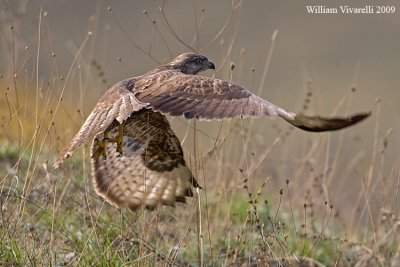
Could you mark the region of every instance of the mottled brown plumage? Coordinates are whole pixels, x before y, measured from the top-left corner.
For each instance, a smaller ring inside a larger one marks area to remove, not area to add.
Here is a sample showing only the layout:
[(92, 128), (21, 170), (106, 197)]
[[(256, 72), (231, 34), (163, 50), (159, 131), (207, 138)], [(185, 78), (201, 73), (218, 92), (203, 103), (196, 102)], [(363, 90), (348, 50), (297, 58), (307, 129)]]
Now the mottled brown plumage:
[[(187, 166), (183, 157), (183, 152), (179, 141), (171, 129), (165, 116), (149, 109), (143, 109), (132, 114), (124, 123), (123, 157), (119, 157), (114, 143), (106, 143), (106, 150), (107, 158), (91, 159), (92, 163), (93, 182), (97, 193), (107, 199), (112, 204), (118, 207), (128, 206), (132, 211), (143, 205), (151, 210), (161, 203), (174, 206), (175, 201), (185, 202), (185, 196), (193, 196), (192, 187), (199, 187)], [(117, 134), (117, 127), (113, 127), (109, 135), (114, 138)], [(92, 154), (97, 150), (97, 139), (92, 145)]]
[[(142, 206), (153, 209), (160, 203), (174, 206), (175, 201), (185, 202), (185, 196), (192, 196), (192, 187), (199, 187), (185, 162), (180, 142), (171, 129), (167, 120), (163, 114), (206, 120), (239, 117), (279, 116), (300, 129), (317, 132), (337, 130), (354, 124), (368, 117), (371, 113), (362, 113), (344, 118), (325, 118), (317, 116), (311, 117), (286, 111), (255, 95), (239, 85), (226, 81), (199, 76), (198, 72), (215, 68), (214, 64), (200, 54), (186, 53), (179, 56), (169, 63), (161, 66), (143, 75), (119, 82), (105, 92), (67, 148), (61, 152), (60, 158), (54, 162), (55, 169), (80, 145), (86, 143), (90, 138), (95, 137), (92, 146), (92, 174), (96, 192), (117, 207), (129, 207), (132, 211)], [(115, 142), (119, 126), (123, 126), (122, 136), (123, 140), (122, 147), (123, 155), (119, 156)], [(104, 151), (107, 158), (102, 157)]]

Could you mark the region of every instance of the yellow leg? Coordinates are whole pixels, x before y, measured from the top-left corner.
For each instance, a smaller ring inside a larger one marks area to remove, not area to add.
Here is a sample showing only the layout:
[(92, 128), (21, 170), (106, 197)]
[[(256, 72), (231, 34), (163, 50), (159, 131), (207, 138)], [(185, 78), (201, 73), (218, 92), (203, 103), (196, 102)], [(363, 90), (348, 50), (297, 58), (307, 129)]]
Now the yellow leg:
[(118, 127), (118, 135), (114, 138), (104, 138), (103, 140), (105, 139), (109, 142), (115, 142), (117, 144), (117, 148), (116, 151), (120, 153), (119, 154), (118, 156), (122, 156), (123, 154), (123, 133), (124, 127), (123, 129), (123, 124), (119, 124)]
[(105, 160), (106, 158), (106, 153), (105, 149), (106, 143), (109, 138), (108, 137), (109, 130), (105, 130), (103, 134), (103, 138), (104, 139), (100, 140), (97, 138), (96, 137), (95, 142), (97, 142), (97, 148), (93, 155), (91, 156), (96, 160), (98, 160), (102, 155)]

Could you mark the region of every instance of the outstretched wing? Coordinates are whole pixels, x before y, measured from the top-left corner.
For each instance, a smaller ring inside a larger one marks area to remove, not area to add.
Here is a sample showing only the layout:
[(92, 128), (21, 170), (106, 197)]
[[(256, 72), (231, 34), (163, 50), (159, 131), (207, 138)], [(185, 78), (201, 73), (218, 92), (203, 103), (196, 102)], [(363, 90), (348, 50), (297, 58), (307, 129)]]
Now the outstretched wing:
[(175, 116), (184, 116), (189, 119), (194, 118), (207, 120), (237, 117), (257, 117), (262, 116), (277, 117), (281, 117), (296, 127), (308, 131), (316, 132), (337, 130), (354, 124), (368, 117), (370, 113), (363, 113), (341, 118), (326, 118), (317, 116), (309, 117), (301, 114), (297, 115), (287, 111), (257, 96), (246, 89), (236, 84), (224, 80), (212, 79), (203, 76), (183, 74), (177, 71), (164, 71), (155, 75), (151, 75), (137, 81), (135, 85), (136, 96), (140, 101), (147, 102), (151, 105), (153, 109)]
[[(186, 165), (180, 143), (172, 130), (165, 116), (157, 112), (148, 109), (144, 109), (132, 114), (124, 123), (123, 156), (118, 156), (115, 143), (106, 143), (106, 150), (107, 158), (91, 159), (93, 180), (96, 192), (103, 197), (111, 204), (118, 207), (128, 207), (133, 211), (139, 207), (144, 206), (149, 209), (153, 209), (160, 203), (168, 205), (174, 205), (176, 201), (185, 202), (185, 196), (192, 196), (192, 187), (199, 187)], [(98, 149), (96, 138), (92, 146), (92, 155)], [(117, 135), (116, 127), (110, 131), (110, 137)]]
[(134, 79), (129, 79), (119, 82), (113, 86), (104, 93), (84, 123), (79, 131), (74, 137), (71, 142), (61, 153), (58, 159), (54, 162), (53, 167), (58, 168), (66, 158), (68, 158), (78, 146), (87, 142), (92, 137), (105, 131), (113, 122), (115, 120), (121, 123), (130, 116), (132, 112), (138, 111), (147, 105), (146, 103), (142, 103), (136, 99), (135, 95), (131, 91), (134, 85)]
[(255, 95), (239, 85), (222, 80), (214, 79), (196, 75), (187, 75), (177, 71), (165, 71), (154, 75), (151, 75), (137, 81), (135, 85), (135, 90), (137, 98), (141, 101), (148, 102), (154, 109), (172, 116), (184, 116), (188, 119), (193, 118), (207, 120), (237, 117), (260, 116), (270, 116), (272, 117), (281, 116), (294, 119), (295, 114), (284, 110)]

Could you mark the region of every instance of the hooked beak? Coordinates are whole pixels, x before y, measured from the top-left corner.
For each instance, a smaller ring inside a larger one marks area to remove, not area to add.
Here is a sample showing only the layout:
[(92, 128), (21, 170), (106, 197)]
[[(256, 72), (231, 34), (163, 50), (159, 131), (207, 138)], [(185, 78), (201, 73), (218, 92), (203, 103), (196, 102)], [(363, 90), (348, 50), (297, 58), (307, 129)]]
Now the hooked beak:
[(215, 70), (215, 66), (213, 62), (209, 61), (209, 65), (208, 68), (211, 69)]

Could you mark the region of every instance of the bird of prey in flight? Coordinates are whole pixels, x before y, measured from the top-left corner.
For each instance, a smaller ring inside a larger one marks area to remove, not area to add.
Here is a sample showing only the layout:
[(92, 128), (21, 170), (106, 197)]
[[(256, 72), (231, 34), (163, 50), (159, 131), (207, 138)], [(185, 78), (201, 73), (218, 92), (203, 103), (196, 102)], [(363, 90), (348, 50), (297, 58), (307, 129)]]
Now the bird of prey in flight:
[(91, 148), (91, 166), (95, 191), (108, 202), (117, 207), (127, 207), (133, 211), (142, 206), (152, 210), (161, 203), (174, 206), (176, 201), (185, 202), (186, 196), (193, 196), (192, 189), (199, 186), (185, 162), (180, 141), (174, 133), (165, 115), (176, 116), (183, 116), (188, 119), (208, 120), (241, 117), (280, 117), (294, 126), (306, 131), (317, 132), (338, 130), (352, 125), (368, 117), (371, 113), (360, 113), (347, 117), (325, 118), (317, 116), (308, 116), (289, 112), (261, 98), (239, 85), (228, 81), (204, 77), (197, 74), (208, 69), (215, 69), (215, 65), (204, 56), (196, 53), (183, 53), (168, 63), (160, 66), (142, 75), (119, 82), (107, 90), (99, 100), (79, 131), (54, 163), (54, 167), (58, 168), (63, 161), (71, 155), (76, 148), (94, 138)]

